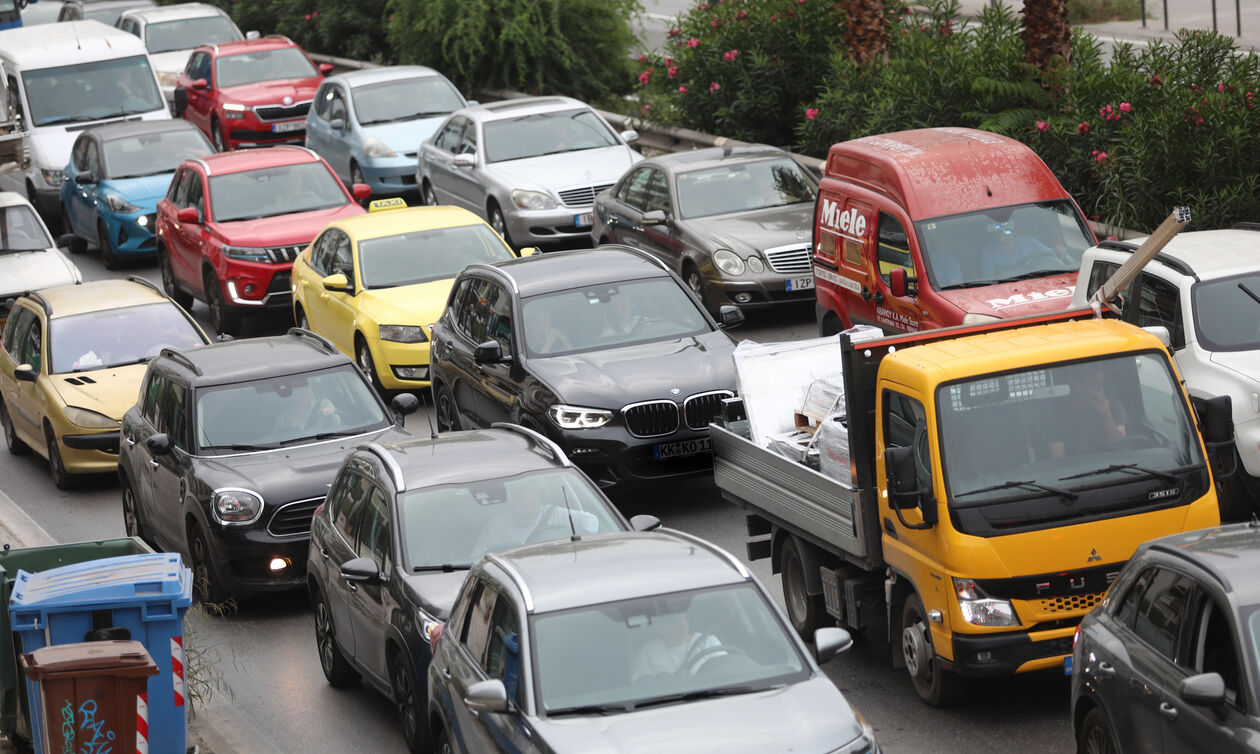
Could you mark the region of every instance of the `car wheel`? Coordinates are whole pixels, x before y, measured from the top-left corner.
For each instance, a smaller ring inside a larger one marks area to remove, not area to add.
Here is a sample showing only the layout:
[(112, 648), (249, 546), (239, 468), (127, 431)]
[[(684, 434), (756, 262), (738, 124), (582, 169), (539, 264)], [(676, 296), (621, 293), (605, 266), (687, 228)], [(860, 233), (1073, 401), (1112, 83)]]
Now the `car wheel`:
[(379, 377), (368, 345), (362, 337), (356, 337), (355, 351), (356, 355), (356, 362), (376, 391), (384, 398), (385, 390)]
[(461, 429), (458, 408), (450, 389), (441, 383), (434, 382), (435, 400), (435, 411), (438, 432), (457, 431)]
[(422, 203), (429, 206), (435, 206), (438, 204), (438, 200), (430, 182), (425, 180), (422, 187)]
[(785, 604), (788, 616), (794, 628), (801, 637), (807, 641), (812, 641), (815, 630), (820, 627), (826, 614), (824, 601), (821, 595), (811, 595), (807, 593), (804, 568), (796, 540), (789, 535), (784, 542), (780, 557), (780, 567)]
[(310, 331), (310, 328), (308, 320), (303, 309), (299, 306), (296, 311), (295, 320), (296, 325), (298, 328)]
[(28, 445), (17, 436), (4, 400), (0, 397), (0, 426), (2, 426), (5, 438), (6, 444), (10, 453), (14, 455), (22, 455), (28, 453), (30, 449)]
[(351, 161), (350, 168), (350, 176), (352, 184), (360, 183), (361, 184), (366, 184), (360, 168), (357, 163)]
[(454, 754), (454, 750), (450, 738), (448, 731), (443, 727), (438, 733), (434, 741), (434, 754)]
[(322, 670), (329, 684), (334, 687), (344, 687), (357, 683), (361, 677), (345, 658), (336, 642), (335, 630), (327, 597), (321, 592), (315, 607), (315, 626), (317, 646)]
[(207, 301), (210, 311), (211, 323), (216, 332), (236, 336), (240, 328), (240, 315), (232, 310), (225, 300), (217, 278), (211, 273), (207, 273), (205, 280), (205, 289)]
[(711, 311), (712, 309), (709, 304), (707, 298), (703, 280), (697, 268), (694, 264), (688, 263), (684, 266), (683, 275), (684, 281), (689, 289), (694, 293), (704, 307)]
[(63, 203), (61, 206), (62, 217), (66, 219), (65, 222), (66, 228), (71, 232), (71, 238), (69, 242), (68, 249), (72, 254), (81, 254), (85, 253), (88, 247), (88, 242), (75, 234), (68, 220), (68, 211)]
[(143, 538), (133, 488), (128, 478), (124, 475), (121, 479), (122, 512), (125, 531), (127, 536)]
[(175, 303), (185, 310), (190, 310), (193, 303), (193, 296), (179, 287), (175, 279), (168, 253), (164, 247), (158, 247), (157, 255), (159, 268), (164, 291)]
[(229, 151), (226, 142), (220, 123), (217, 118), (212, 121), (211, 132), (212, 142), (217, 152), (224, 152)]
[(199, 527), (194, 525), (189, 532), (189, 548), (191, 552), (194, 581), (194, 595), (201, 604), (222, 604), (228, 595), (222, 587), (216, 574), (213, 559), (206, 536)]
[(509, 235), (504, 215), (497, 202), (491, 200), (488, 206), (488, 211), (489, 223), (491, 226), (509, 246), (515, 247)]
[(819, 324), (819, 333), (820, 337), (828, 337), (836, 335), (843, 330), (843, 324), (837, 315), (833, 312), (829, 312)]
[(73, 489), (77, 482), (77, 475), (72, 474), (67, 471), (60, 453), (59, 444), (50, 426), (45, 425), (45, 434), (50, 472), (51, 477), (56, 487), (61, 490)]
[(390, 673), (395, 702), (402, 723), (404, 739), (410, 752), (424, 752), (428, 751), (429, 735), (425, 711), (426, 707), (422, 699), (423, 693), (416, 688), (407, 656), (400, 650), (393, 657)]
[(1085, 717), (1080, 728), (1077, 741), (1077, 754), (1118, 754), (1119, 748), (1102, 712), (1098, 707), (1089, 711)]
[(109, 270), (113, 270), (118, 269), (121, 259), (113, 249), (108, 234), (107, 229), (103, 221), (98, 220), (97, 227), (97, 242), (99, 249), (100, 256), (105, 267)]
[(933, 706), (946, 706), (954, 701), (961, 693), (962, 678), (940, 667), (931, 640), (931, 635), (925, 610), (919, 597), (912, 593), (906, 600), (903, 610), (902, 623), (902, 650), (906, 668), (917, 692), (924, 701)]

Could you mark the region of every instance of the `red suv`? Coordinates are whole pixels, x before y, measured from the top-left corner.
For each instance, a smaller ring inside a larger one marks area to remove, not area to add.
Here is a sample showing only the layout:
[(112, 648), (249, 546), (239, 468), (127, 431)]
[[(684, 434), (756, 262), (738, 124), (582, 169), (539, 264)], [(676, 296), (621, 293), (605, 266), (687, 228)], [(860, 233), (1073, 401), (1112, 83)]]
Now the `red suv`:
[(322, 78), (334, 68), (329, 64), (315, 65), (300, 47), (283, 35), (271, 35), (264, 38), (203, 46), (195, 49), (178, 79), (174, 97), (176, 113), (198, 126), (212, 141), (219, 152), (244, 147), (304, 142), (307, 113)]
[(188, 309), (195, 297), (209, 305), (213, 327), (220, 333), (236, 334), (243, 314), (291, 309), (290, 270), (294, 259), (327, 224), (365, 212), (358, 202), (370, 196), (370, 186), (356, 183), (350, 193), (320, 156), (303, 147), (282, 146), (266, 150), (228, 153), (186, 160), (179, 166), (165, 198), (158, 202), (156, 226), (158, 260), (165, 290), (178, 303)]

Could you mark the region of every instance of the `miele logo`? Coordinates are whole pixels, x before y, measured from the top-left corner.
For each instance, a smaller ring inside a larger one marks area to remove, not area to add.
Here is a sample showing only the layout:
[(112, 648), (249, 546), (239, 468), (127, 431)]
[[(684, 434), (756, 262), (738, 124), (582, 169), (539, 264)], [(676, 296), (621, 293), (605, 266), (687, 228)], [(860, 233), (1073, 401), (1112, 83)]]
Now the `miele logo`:
[(1169, 489), (1161, 490), (1148, 493), (1148, 500), (1155, 500), (1175, 497), (1179, 492), (1179, 488), (1171, 488)]
[(820, 222), (829, 228), (860, 241), (864, 240), (868, 224), (867, 218), (858, 212), (854, 207), (842, 212), (839, 203), (823, 198), (821, 202), (821, 211)]
[(1006, 298), (999, 298), (991, 299), (986, 301), (994, 310), (1001, 310), (1043, 301), (1055, 299), (1070, 298), (1074, 292), (1074, 286), (1067, 286), (1063, 288), (1052, 289), (1042, 292), (1018, 293)]

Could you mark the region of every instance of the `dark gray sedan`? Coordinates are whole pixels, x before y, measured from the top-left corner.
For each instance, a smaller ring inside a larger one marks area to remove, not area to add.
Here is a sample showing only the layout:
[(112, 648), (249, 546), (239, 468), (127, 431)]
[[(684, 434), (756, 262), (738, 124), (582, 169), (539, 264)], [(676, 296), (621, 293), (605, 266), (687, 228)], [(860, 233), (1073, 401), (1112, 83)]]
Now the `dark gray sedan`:
[(812, 215), (818, 184), (814, 177), (782, 150), (762, 145), (698, 150), (664, 155), (635, 164), (612, 188), (595, 198), (591, 236), (595, 244), (622, 243), (652, 253), (677, 272), (712, 312), (725, 304), (748, 308), (815, 299), (810, 253)]

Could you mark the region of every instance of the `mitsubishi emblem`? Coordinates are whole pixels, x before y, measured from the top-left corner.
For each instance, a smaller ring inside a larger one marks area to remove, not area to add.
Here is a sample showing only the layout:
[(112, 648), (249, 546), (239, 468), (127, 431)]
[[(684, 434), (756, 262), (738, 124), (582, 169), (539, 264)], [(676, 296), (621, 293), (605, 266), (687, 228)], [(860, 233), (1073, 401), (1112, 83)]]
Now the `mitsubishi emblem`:
[(283, 104), (287, 106), (292, 104), (293, 100), (291, 96), (287, 95), (283, 97)]
[(671, 388), (669, 392), (673, 395), (679, 395), (681, 391), (679, 388)]
[(1096, 549), (1091, 549), (1091, 552), (1087, 559), (1087, 562), (1101, 561), (1101, 556), (1098, 554)]

